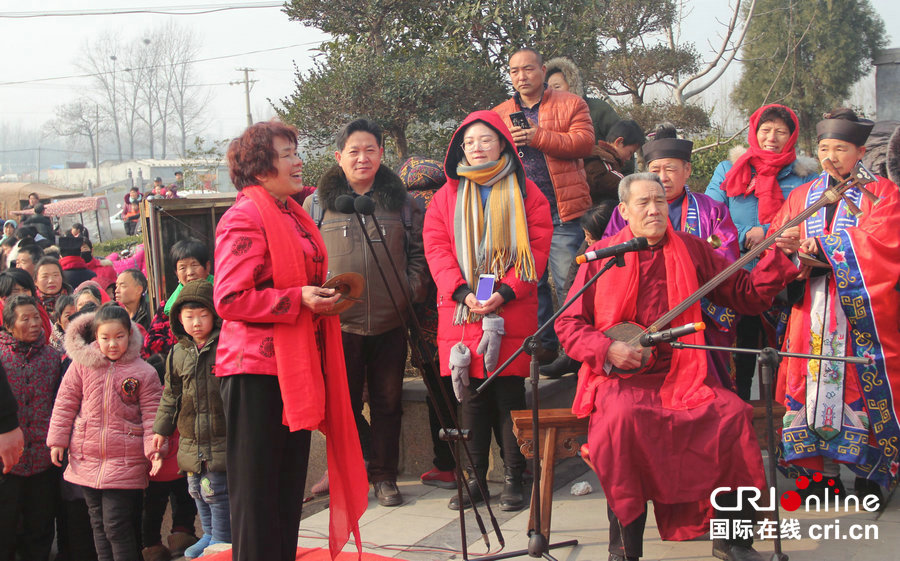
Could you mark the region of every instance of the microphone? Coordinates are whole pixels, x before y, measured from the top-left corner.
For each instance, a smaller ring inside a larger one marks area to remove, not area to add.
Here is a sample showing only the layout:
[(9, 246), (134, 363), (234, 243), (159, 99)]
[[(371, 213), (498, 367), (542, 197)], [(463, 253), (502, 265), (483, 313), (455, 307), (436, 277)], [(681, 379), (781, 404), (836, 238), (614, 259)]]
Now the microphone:
[(575, 258), (576, 263), (580, 265), (588, 262), (606, 258), (607, 257), (615, 257), (629, 252), (642, 250), (647, 248), (649, 244), (645, 237), (635, 237), (627, 242), (588, 252)]
[(640, 338), (640, 344), (644, 347), (648, 347), (655, 346), (661, 343), (671, 341), (683, 336), (705, 330), (705, 322), (698, 322), (696, 323), (691, 323), (678, 327), (667, 329), (659, 332), (643, 334)]
[(355, 211), (362, 215), (370, 216), (374, 214), (376, 206), (375, 201), (371, 197), (365, 196), (358, 196), (353, 201)]
[(335, 207), (338, 212), (345, 214), (354, 214), (354, 201), (352, 196), (345, 194), (338, 196), (335, 200)]

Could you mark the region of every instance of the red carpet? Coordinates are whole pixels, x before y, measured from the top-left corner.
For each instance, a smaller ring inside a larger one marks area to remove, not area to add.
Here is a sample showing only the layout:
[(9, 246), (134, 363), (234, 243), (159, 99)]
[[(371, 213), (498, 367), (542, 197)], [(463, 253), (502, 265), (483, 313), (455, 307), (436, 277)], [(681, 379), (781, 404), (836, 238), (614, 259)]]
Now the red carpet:
[[(331, 561), (331, 557), (327, 548), (317, 548), (313, 549), (301, 548), (297, 548), (296, 561)], [(198, 558), (204, 561), (232, 561), (231, 549), (214, 555)], [(363, 552), (361, 559), (364, 561), (397, 561), (397, 558), (391, 558), (369, 553)], [(356, 552), (341, 552), (335, 561), (357, 561), (358, 557)]]

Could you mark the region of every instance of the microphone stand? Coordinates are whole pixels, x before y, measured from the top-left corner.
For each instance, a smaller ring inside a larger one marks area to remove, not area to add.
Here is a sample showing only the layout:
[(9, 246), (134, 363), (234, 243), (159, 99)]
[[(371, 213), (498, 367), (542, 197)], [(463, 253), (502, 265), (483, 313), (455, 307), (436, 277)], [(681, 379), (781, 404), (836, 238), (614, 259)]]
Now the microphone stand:
[[(368, 233), (363, 215), (354, 206), (353, 213), (356, 217), (363, 235), (383, 282), (388, 289), (388, 293), (395, 312), (401, 320), (405, 339), (412, 350), (415, 366), (425, 373), (424, 365), (428, 362), (434, 372), (440, 373), (432, 357), (428, 357), (427, 362), (422, 356), (420, 347), (410, 341), (408, 330), (410, 326), (401, 312), (375, 249), (375, 243)], [(471, 437), (468, 430), (460, 430), (457, 418), (443, 384), (437, 383), (451, 417), (454, 428), (447, 428), (437, 403), (436, 392), (427, 376), (423, 375), (428, 395), (435, 410), (441, 427), (441, 440), (460, 443), (467, 460), (472, 463), (470, 452), (466, 443)], [(490, 550), (490, 543), (484, 522), (478, 510), (470, 490), (463, 477), (462, 469), (457, 447), (450, 445), (456, 466), (457, 494), (460, 506), (459, 510), (461, 545), (464, 560), (468, 560), (465, 520), (465, 509), (462, 504), (462, 488), (468, 494), (475, 518), (485, 544), (486, 549)], [(397, 282), (406, 301), (407, 309), (412, 310), (412, 302), (404, 287), (407, 281), (401, 277), (392, 256), (384, 244), (382, 236), (381, 241)], [(486, 499), (485, 504), (493, 529), (502, 548), (506, 544), (498, 523)], [(417, 337), (422, 338), (422, 330), (415, 313), (410, 313), (410, 318)], [(384, 232), (374, 214), (366, 214), (371, 217), (376, 230), (384, 236)], [(486, 488), (475, 478), (483, 497), (489, 497)]]
[(854, 364), (871, 364), (873, 359), (858, 357), (844, 357), (782, 352), (770, 347), (760, 349), (751, 349), (689, 344), (675, 341), (670, 343), (672, 349), (695, 349), (711, 351), (722, 351), (757, 355), (757, 359), (765, 402), (767, 433), (767, 450), (769, 455), (768, 476), (771, 485), (774, 491), (774, 500), (775, 521), (779, 528), (775, 536), (774, 551), (770, 561), (788, 561), (789, 557), (783, 553), (781, 540), (779, 496), (777, 478), (775, 432), (773, 408), (774, 403), (773, 382), (775, 370), (783, 357), (842, 362)]
[(491, 556), (479, 557), (479, 561), (490, 561), (527, 555), (531, 557), (557, 561), (549, 553), (550, 549), (579, 545), (577, 540), (571, 540), (549, 545), (549, 537), (542, 534), (540, 490), (541, 486), (541, 466), (539, 420), (539, 397), (538, 393), (539, 375), (539, 363), (536, 357), (536, 352), (540, 345), (539, 340), (540, 335), (549, 328), (558, 317), (567, 309), (608, 270), (615, 266), (621, 267), (625, 265), (623, 253), (609, 259), (575, 294), (570, 296), (554, 315), (539, 327), (537, 331), (526, 339), (520, 347), (499, 367), (485, 379), (475, 393), (480, 394), (519, 356), (524, 352), (530, 354), (530, 381), (532, 392), (532, 402), (531, 406), (533, 433), (533, 448), (532, 465), (533, 479), (531, 500), (535, 528), (529, 528), (529, 548)]

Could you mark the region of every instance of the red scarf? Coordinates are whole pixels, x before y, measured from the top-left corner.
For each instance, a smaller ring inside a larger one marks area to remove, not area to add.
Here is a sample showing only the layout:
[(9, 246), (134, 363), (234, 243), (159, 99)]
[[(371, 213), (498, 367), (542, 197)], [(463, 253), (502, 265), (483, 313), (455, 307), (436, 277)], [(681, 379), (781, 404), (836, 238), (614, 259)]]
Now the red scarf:
[[(327, 460), (329, 465), (330, 509), (329, 544), (332, 558), (336, 558), (353, 532), (360, 557), (362, 552), (358, 521), (368, 506), (368, 483), (350, 400), (338, 316), (319, 316), (303, 305), (294, 324), (274, 323), (274, 342), (279, 384), (283, 400), (284, 422), (291, 430), (319, 430), (326, 435)], [(274, 288), (281, 289), (308, 285), (303, 250), (292, 242), (297, 236), (271, 195), (260, 186), (249, 186), (241, 190), (256, 206), (266, 227), (264, 231), (269, 252), (272, 259)], [(286, 201), (288, 210), (310, 236), (312, 243), (324, 250), (325, 244), (313, 220), (292, 198)], [(324, 346), (321, 363), (316, 337), (317, 327), (321, 332)], [(318, 266), (321, 279), (327, 270), (327, 256)]]
[[(750, 147), (735, 163), (726, 175), (722, 187), (728, 197), (747, 196), (754, 193), (758, 199), (758, 216), (760, 224), (770, 224), (772, 219), (783, 204), (785, 199), (776, 176), (782, 169), (796, 160), (795, 145), (798, 137), (799, 127), (799, 120), (791, 109), (777, 104), (771, 104), (759, 108), (750, 118), (750, 129), (748, 133), (748, 140)], [(760, 125), (759, 120), (763, 112), (770, 107), (779, 107), (787, 111), (792, 118), (794, 129), (788, 141), (779, 153), (764, 150), (758, 145), (757, 132)], [(755, 186), (750, 186), (753, 170), (757, 171)]]
[[(663, 408), (677, 410), (691, 409), (706, 404), (714, 398), (714, 393), (704, 382), (707, 375), (707, 359), (705, 351), (694, 349), (673, 350), (670, 368), (660, 390)], [(637, 314), (640, 265), (637, 252), (625, 253), (625, 267), (613, 267), (601, 277), (603, 296), (595, 298), (594, 315), (594, 326), (602, 331), (624, 321), (633, 321)], [(668, 304), (672, 309), (695, 291), (699, 285), (692, 259), (684, 243), (675, 232), (669, 222), (663, 248), (667, 276), (666, 281)], [(572, 412), (580, 417), (589, 415), (593, 408), (597, 388), (614, 376), (625, 378), (642, 374), (611, 374), (591, 372), (585, 363), (579, 372), (577, 389)], [(672, 321), (672, 325), (702, 322), (701, 309), (698, 301)], [(609, 246), (626, 242), (634, 237), (631, 228), (627, 227), (607, 240)], [(702, 331), (680, 338), (685, 343), (702, 345), (705, 341)]]

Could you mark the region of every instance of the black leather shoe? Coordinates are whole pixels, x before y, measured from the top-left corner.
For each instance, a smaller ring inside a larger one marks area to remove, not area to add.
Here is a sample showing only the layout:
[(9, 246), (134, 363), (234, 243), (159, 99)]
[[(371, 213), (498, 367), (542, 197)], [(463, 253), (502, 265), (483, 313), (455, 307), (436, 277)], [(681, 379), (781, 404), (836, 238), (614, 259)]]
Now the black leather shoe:
[(765, 561), (766, 557), (762, 553), (758, 552), (750, 546), (739, 545), (730, 543), (726, 540), (716, 539), (713, 543), (712, 553), (714, 557), (728, 561)]
[(541, 365), (548, 365), (554, 361), (558, 355), (558, 350), (555, 348), (547, 348), (541, 347), (535, 352), (535, 356)]
[(582, 364), (569, 357), (565, 353), (560, 353), (558, 357), (550, 364), (539, 368), (540, 375), (549, 379), (557, 379), (567, 374), (573, 373), (577, 373)]
[(524, 506), (524, 501), (522, 471), (508, 468), (505, 471), (504, 486), (500, 496), (500, 511), (516, 511), (521, 510)]
[[(463, 489), (462, 496), (462, 508), (464, 509), (471, 508), (473, 499), (475, 504), (480, 504), (485, 502), (484, 496), (481, 493), (474, 477), (469, 476), (466, 481), (469, 492), (467, 493), (465, 489)], [(448, 505), (449, 509), (457, 511), (460, 509), (459, 496), (458, 494), (454, 494), (451, 498)], [(487, 487), (485, 482), (485, 489), (487, 492)], [(470, 494), (472, 498), (470, 500)]]
[(864, 478), (856, 477), (854, 485), (854, 493), (861, 501), (868, 495), (875, 495), (878, 500), (879, 511), (883, 511), (885, 509), (887, 501), (884, 500), (882, 489), (878, 484)]
[(391, 507), (401, 505), (403, 501), (402, 497), (396, 484), (394, 481), (378, 481), (373, 483), (376, 498), (381, 506)]
[[(805, 489), (796, 490), (804, 502), (808, 496), (815, 496), (821, 499), (824, 499), (826, 491), (830, 489), (832, 498), (835, 495), (844, 498), (847, 494), (846, 490), (842, 481), (839, 477), (830, 478), (826, 476), (819, 482), (810, 479), (809, 486)], [(826, 483), (830, 479), (834, 479), (834, 485), (830, 486)]]

